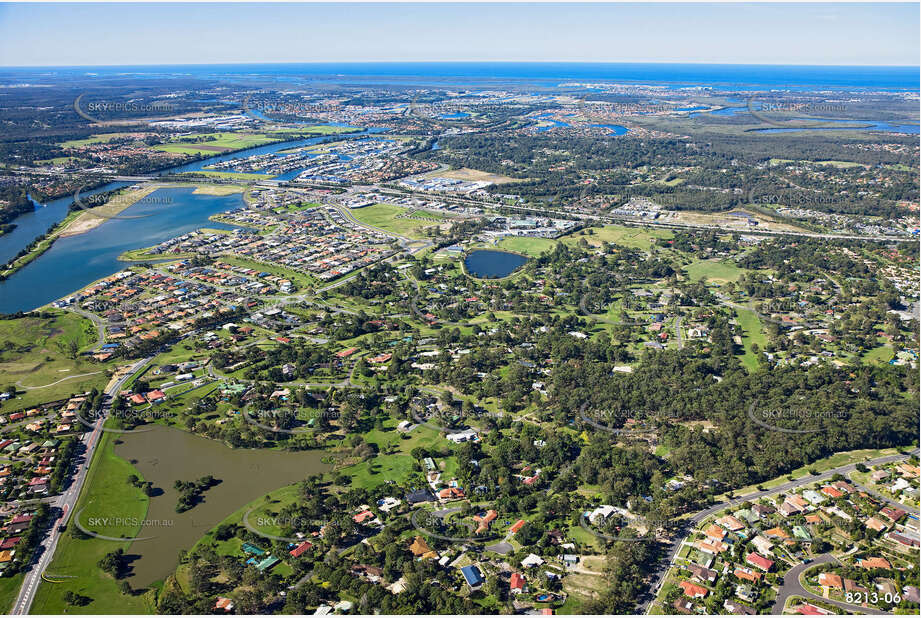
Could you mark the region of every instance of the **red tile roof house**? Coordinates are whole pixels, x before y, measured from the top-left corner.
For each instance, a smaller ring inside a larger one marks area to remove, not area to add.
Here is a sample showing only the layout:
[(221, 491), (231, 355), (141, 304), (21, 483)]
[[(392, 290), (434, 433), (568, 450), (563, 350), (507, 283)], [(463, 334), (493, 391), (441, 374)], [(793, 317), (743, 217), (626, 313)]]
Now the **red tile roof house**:
[(525, 586), (526, 582), (524, 577), (518, 573), (513, 573), (511, 577), (510, 586), (510, 591), (517, 594), (525, 591)]
[(819, 575), (818, 582), (820, 586), (827, 586), (835, 589), (842, 590), (844, 587), (842, 579), (838, 574), (824, 572)]
[(898, 521), (906, 515), (906, 511), (902, 509), (890, 507), (886, 506), (879, 512), (894, 523)]
[(858, 566), (865, 569), (890, 569), (891, 565), (889, 561), (881, 557), (870, 557), (872, 558), (862, 559), (858, 561)]
[(45, 477), (35, 477), (28, 482), (29, 491), (32, 493), (43, 493), (47, 492), (48, 486), (48, 479)]
[(15, 515), (8, 524), (8, 527), (14, 527), (23, 526), (28, 527), (32, 519), (32, 515), (26, 514)]
[(289, 554), (294, 557), (298, 557), (313, 546), (310, 542), (305, 541), (290, 551)]
[(3, 540), (0, 544), (0, 551), (9, 550), (14, 548), (18, 544), (22, 537), (11, 537)]
[(766, 558), (765, 558), (754, 552), (752, 552), (746, 556), (746, 563), (762, 570), (766, 572), (771, 570), (775, 562)]
[(509, 528), (509, 533), (513, 534), (517, 533), (523, 526), (526, 520), (520, 519)]
[(802, 615), (829, 615), (833, 613), (829, 610), (826, 610), (822, 608), (812, 605), (808, 603), (805, 603), (793, 609)]
[(708, 594), (709, 590), (702, 586), (686, 581), (682, 581), (679, 585), (682, 589), (685, 595), (690, 598), (703, 598)]
[(750, 569), (744, 568), (737, 568), (733, 571), (733, 575), (738, 578), (756, 583), (761, 581), (762, 573), (755, 572)]
[(353, 516), (353, 521), (356, 523), (363, 523), (367, 519), (374, 519), (375, 515), (371, 510), (365, 510)]
[(489, 529), (490, 525), (496, 518), (498, 514), (496, 510), (489, 509), (484, 516), (474, 516), (473, 518), (479, 525), (476, 531), (476, 535)]
[(465, 493), (462, 489), (456, 488), (446, 488), (438, 491), (438, 497), (443, 500), (461, 499), (465, 497)]

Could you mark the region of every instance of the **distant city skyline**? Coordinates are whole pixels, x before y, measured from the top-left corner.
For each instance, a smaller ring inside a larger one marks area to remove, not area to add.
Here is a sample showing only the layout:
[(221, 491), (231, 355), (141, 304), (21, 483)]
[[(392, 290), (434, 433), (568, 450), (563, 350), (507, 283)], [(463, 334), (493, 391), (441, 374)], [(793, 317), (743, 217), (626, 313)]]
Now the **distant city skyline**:
[(336, 4), (17, 4), (0, 4), (0, 66), (88, 66), (184, 64), (386, 62), (588, 62), (884, 66), (917, 66), (919, 60), (918, 3), (828, 4), (690, 4), (417, 4), (352, 3)]

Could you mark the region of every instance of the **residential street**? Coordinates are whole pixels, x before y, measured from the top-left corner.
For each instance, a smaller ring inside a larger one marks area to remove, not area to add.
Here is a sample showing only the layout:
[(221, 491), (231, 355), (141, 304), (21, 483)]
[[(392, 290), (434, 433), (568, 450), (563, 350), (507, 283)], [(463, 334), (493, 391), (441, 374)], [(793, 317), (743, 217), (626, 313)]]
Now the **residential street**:
[(800, 596), (810, 599), (824, 601), (851, 613), (861, 613), (879, 615), (893, 615), (890, 613), (870, 607), (864, 607), (824, 598), (807, 591), (800, 583), (800, 576), (803, 572), (811, 567), (822, 564), (833, 564), (838, 563), (837, 559), (829, 554), (824, 554), (815, 558), (812, 562), (799, 564), (790, 569), (784, 577), (784, 583), (780, 588), (772, 610), (772, 614), (782, 614), (787, 600), (790, 596)]
[[(789, 481), (773, 488), (763, 491), (759, 491), (719, 503), (697, 512), (690, 518), (681, 530), (683, 534), (681, 538), (674, 543), (665, 560), (664, 558), (660, 567), (652, 576), (653, 578), (649, 593), (638, 606), (637, 613), (647, 613), (664, 582), (669, 569), (675, 564), (675, 560), (686, 537), (706, 518), (729, 507), (770, 495), (780, 493), (832, 477), (838, 473), (845, 476), (856, 469), (856, 462), (835, 468), (814, 476), (810, 475), (794, 481)], [(918, 448), (907, 455), (898, 454), (878, 458), (862, 462), (865, 466), (870, 466), (888, 463), (905, 459), (911, 454), (918, 454)]]

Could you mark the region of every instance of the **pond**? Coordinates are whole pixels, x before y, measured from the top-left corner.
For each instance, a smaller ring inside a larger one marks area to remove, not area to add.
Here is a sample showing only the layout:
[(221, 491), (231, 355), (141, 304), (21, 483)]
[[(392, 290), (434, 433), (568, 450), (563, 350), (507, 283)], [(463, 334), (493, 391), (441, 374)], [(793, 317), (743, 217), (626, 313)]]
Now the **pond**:
[(514, 253), (492, 250), (474, 250), (464, 259), (464, 264), (468, 272), (473, 276), (481, 278), (498, 278), (508, 276), (529, 261), (526, 257)]
[[(114, 450), (117, 455), (131, 462), (144, 478), (164, 493), (151, 497), (146, 519), (152, 522), (170, 520), (172, 525), (144, 526), (138, 534), (138, 538), (155, 537), (133, 543), (127, 553), (141, 556), (131, 563), (132, 573), (129, 579), (133, 587), (144, 587), (171, 574), (177, 567), (179, 549), (188, 550), (213, 527), (248, 503), (268, 493), (330, 469), (322, 460), (326, 453), (318, 450), (294, 452), (252, 449), (231, 449), (222, 443), (169, 427), (154, 424), (150, 431), (122, 435)], [(219, 484), (204, 492), (203, 501), (184, 513), (175, 512), (179, 492), (173, 487), (176, 480), (192, 481), (209, 474), (220, 480)]]

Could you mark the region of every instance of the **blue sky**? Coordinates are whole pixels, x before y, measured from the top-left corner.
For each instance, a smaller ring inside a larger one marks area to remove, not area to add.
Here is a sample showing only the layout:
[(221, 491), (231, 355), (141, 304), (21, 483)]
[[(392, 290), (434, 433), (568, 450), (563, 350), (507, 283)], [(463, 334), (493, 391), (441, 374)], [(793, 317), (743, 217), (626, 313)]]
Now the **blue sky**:
[(919, 3), (875, 4), (257, 4), (60, 4), (54, 5), (0, 4), (0, 66), (54, 65), (194, 64), (259, 62), (466, 61), (686, 62), (759, 64), (919, 65)]

